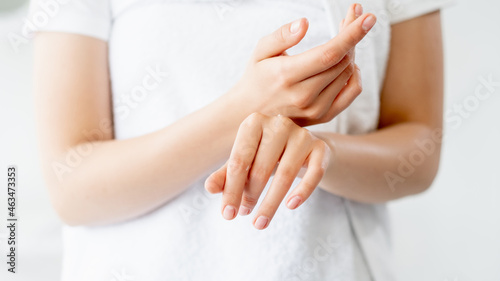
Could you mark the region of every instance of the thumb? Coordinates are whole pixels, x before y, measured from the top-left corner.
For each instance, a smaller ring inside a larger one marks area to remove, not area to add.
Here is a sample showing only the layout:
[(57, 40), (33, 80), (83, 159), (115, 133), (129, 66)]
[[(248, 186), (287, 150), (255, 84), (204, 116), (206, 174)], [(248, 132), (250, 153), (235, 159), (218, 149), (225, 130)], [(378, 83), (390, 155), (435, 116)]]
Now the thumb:
[(209, 193), (214, 194), (220, 193), (223, 191), (225, 183), (227, 170), (227, 163), (220, 168), (209, 176), (206, 180), (205, 183), (205, 188)]
[(277, 30), (270, 34), (262, 38), (257, 45), (253, 57), (256, 62), (272, 57), (280, 55), (290, 48), (294, 46), (300, 42), (306, 34), (309, 24), (307, 18), (303, 18), (287, 24), (281, 27)]

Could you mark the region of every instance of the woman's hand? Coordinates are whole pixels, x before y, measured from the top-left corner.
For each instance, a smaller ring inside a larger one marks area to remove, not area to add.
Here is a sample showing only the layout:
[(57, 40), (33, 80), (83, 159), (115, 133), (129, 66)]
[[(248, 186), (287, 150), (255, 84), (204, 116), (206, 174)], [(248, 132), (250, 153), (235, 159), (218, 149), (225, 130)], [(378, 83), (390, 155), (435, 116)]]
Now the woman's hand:
[(255, 206), (272, 173), (276, 169), (275, 175), (270, 187), (255, 217), (254, 226), (258, 229), (263, 229), (267, 227), (301, 169), (303, 167), (308, 167), (301, 181), (288, 197), (286, 205), (290, 209), (295, 209), (309, 197), (321, 180), (329, 162), (330, 150), (326, 143), (312, 135), (308, 130), (300, 127), (287, 117), (281, 116), (270, 117), (259, 113), (253, 113), (241, 123), (230, 157), (226, 164), (207, 178), (205, 185), (208, 192), (215, 193), (223, 192), (222, 203), (222, 214), (224, 218), (230, 220), (236, 217), (236, 213), (247, 216)]
[(359, 71), (354, 64), (354, 48), (373, 26), (376, 20), (375, 16), (371, 14), (362, 14), (361, 4), (353, 4), (349, 10), (346, 18), (342, 23), (340, 33), (328, 42), (298, 55), (288, 56), (286, 50), (299, 43), (304, 37), (309, 24), (305, 18), (286, 25), (260, 40), (242, 78), (229, 93), (241, 99), (243, 103), (258, 112), (269, 115), (282, 115), (293, 119), (297, 124), (304, 126), (327, 122), (349, 106), (352, 101), (361, 93), (361, 83), (359, 77)]

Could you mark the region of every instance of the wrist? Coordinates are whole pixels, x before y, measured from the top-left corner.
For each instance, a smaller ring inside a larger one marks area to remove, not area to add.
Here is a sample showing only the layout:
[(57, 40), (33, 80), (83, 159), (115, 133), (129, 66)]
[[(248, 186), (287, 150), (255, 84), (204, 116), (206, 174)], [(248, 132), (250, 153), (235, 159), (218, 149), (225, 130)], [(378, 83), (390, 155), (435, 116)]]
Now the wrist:
[(245, 83), (240, 82), (235, 85), (225, 94), (223, 98), (229, 102), (243, 113), (245, 114), (245, 117), (252, 113), (257, 112), (268, 115), (273, 115), (266, 109), (265, 102), (261, 100), (261, 97), (255, 93), (255, 91)]
[(329, 147), (330, 151), (330, 155), (329, 160), (324, 176), (319, 185), (319, 187), (331, 193), (335, 194), (332, 183), (335, 182), (332, 178), (336, 174), (336, 170), (338, 155), (338, 147), (336, 144), (336, 137), (339, 134), (327, 132), (311, 132), (314, 136), (324, 141), (327, 146)]

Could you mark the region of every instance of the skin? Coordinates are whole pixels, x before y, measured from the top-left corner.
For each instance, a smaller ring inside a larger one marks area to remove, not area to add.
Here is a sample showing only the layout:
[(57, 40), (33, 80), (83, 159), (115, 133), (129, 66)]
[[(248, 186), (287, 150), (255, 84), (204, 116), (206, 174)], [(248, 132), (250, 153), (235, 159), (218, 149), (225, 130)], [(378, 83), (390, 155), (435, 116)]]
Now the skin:
[[(35, 92), (42, 166), (53, 205), (64, 222), (70, 225), (94, 225), (118, 222), (145, 214), (164, 204), (185, 190), (196, 181), (207, 175), (228, 158), (241, 122), (255, 111), (270, 115), (278, 114), (299, 120), (305, 124), (313, 124), (328, 121), (344, 109), (359, 93), (351, 90), (345, 94), (347, 101), (344, 105), (335, 103), (338, 87), (329, 87), (332, 83), (344, 85), (353, 75), (353, 56), (349, 55), (350, 51), (369, 31), (361, 27), (361, 22), (371, 14), (360, 16), (357, 23), (325, 44), (295, 56), (288, 56), (285, 51), (299, 42), (305, 35), (308, 25), (306, 19), (299, 19), (292, 33), (292, 23), (285, 25), (260, 41), (242, 78), (233, 88), (214, 102), (167, 127), (149, 134), (124, 140), (115, 140), (111, 123), (112, 114), (108, 64), (107, 44), (100, 40), (80, 35), (52, 32), (40, 32), (35, 39)], [(83, 155), (80, 163), (70, 162), (76, 151)]]
[[(213, 194), (223, 192), (222, 205), (222, 214), (224, 218), (230, 220), (234, 218), (238, 212), (242, 215), (248, 215), (253, 209), (275, 168), (275, 176), (254, 220), (254, 224), (257, 229), (262, 229), (266, 228), (286, 195), (295, 177), (299, 176), (302, 167), (306, 166), (307, 170), (303, 176), (302, 180), (287, 201), (287, 206), (291, 209), (295, 209), (310, 196), (324, 175), (330, 159), (330, 149), (324, 141), (316, 137), (306, 129), (300, 127), (289, 118), (281, 116), (271, 117), (260, 114), (253, 114), (246, 119), (240, 127), (228, 162), (206, 180), (206, 189)], [(350, 101), (344, 99), (353, 93), (358, 94), (362, 91), (359, 70), (356, 66), (356, 72), (347, 80), (338, 83), (337, 79), (328, 86), (335, 89), (336, 96), (334, 106)], [(340, 27), (341, 33), (362, 23), (358, 18), (362, 15), (362, 5), (352, 5)], [(354, 57), (354, 49), (350, 49), (349, 56)], [(329, 94), (324, 94), (316, 99), (323, 99)]]
[[(64, 222), (70, 225), (95, 225), (122, 221), (147, 213), (166, 203), (236, 153), (250, 149), (237, 145), (243, 140), (257, 139), (267, 129), (279, 132), (277, 139), (301, 148), (305, 153), (299, 155), (292, 150), (280, 165), (289, 165), (284, 171), (301, 166), (307, 167), (300, 192), (292, 194), (302, 196), (300, 205), (319, 181), (319, 187), (338, 195), (363, 202), (380, 202), (424, 191), (435, 176), (440, 153), (433, 153), (394, 192), (381, 182), (379, 172), (395, 168), (395, 155), (408, 153), (414, 146), (413, 141), (419, 137), (424, 138), (432, 129), (440, 126), (442, 90), (440, 46), (428, 46), (431, 41), (440, 43), (439, 25), (439, 14), (426, 16), (393, 26), (391, 55), (382, 98), (380, 130), (374, 133), (356, 137), (324, 133), (313, 135), (301, 126), (329, 121), (348, 106), (360, 92), (359, 72), (355, 71), (353, 48), (367, 32), (361, 25), (369, 13), (350, 21), (348, 16), (339, 35), (323, 45), (296, 56), (287, 56), (286, 50), (300, 41), (307, 30), (307, 21), (301, 18), (298, 31), (292, 34), (290, 23), (260, 41), (243, 77), (230, 91), (214, 102), (171, 125), (153, 133), (125, 140), (114, 140), (111, 126), (103, 126), (103, 121), (111, 120), (111, 104), (106, 42), (74, 34), (41, 32), (35, 40), (35, 84), (42, 162), (47, 183), (53, 204)], [(254, 224), (261, 215), (270, 219), (261, 229), (266, 227), (289, 187), (286, 183), (296, 176), (290, 171), (273, 190), (268, 204), (258, 210)], [(245, 185), (226, 185), (227, 164), (207, 180), (207, 189), (217, 192), (225, 191), (223, 203), (229, 189), (245, 191)], [(54, 163), (65, 163), (69, 151), (80, 151), (91, 148), (80, 164), (59, 176), (54, 169)], [(241, 183), (243, 170), (253, 171), (257, 168), (247, 166), (229, 180)], [(276, 160), (262, 158), (262, 165), (276, 167)], [(358, 184), (355, 191), (339, 188), (354, 181)], [(101, 132), (90, 137), (84, 132), (92, 130)], [(401, 85), (401, 81), (411, 81), (413, 88)], [(343, 176), (348, 169), (350, 175), (363, 175), (359, 178)], [(417, 33), (423, 40), (413, 40)], [(240, 137), (251, 130), (248, 138)]]
[[(352, 200), (368, 203), (379, 203), (422, 192), (430, 186), (437, 172), (440, 158), (441, 142), (443, 91), (443, 79), (442, 52), (439, 11), (413, 20), (394, 25), (392, 29), (391, 52), (381, 99), (379, 130), (368, 134), (355, 136), (324, 132), (308, 134), (301, 127), (282, 119), (277, 124), (287, 124), (276, 126), (274, 119), (283, 117), (252, 116), (248, 123), (258, 123), (252, 126), (245, 123), (240, 129), (228, 163), (210, 176), (206, 183), (207, 191), (214, 193), (223, 192), (222, 207), (222, 216), (229, 220), (234, 218), (238, 209), (240, 215), (248, 215), (255, 206), (278, 161), (278, 165), (269, 189), (255, 215), (254, 226), (258, 229), (266, 228), (289, 190), (294, 178), (300, 175), (301, 168), (305, 167), (307, 171), (298, 186), (290, 192), (285, 201), (288, 209), (294, 209), (301, 205), (318, 186), (328, 192)], [(424, 159), (410, 164), (413, 171), (409, 174), (398, 172), (404, 160), (400, 159)], [(421, 148), (417, 143), (427, 145), (426, 155), (420, 158), (412, 158)], [(349, 13), (342, 25), (345, 29), (353, 20), (353, 13)], [(396, 176), (387, 178), (388, 172)]]

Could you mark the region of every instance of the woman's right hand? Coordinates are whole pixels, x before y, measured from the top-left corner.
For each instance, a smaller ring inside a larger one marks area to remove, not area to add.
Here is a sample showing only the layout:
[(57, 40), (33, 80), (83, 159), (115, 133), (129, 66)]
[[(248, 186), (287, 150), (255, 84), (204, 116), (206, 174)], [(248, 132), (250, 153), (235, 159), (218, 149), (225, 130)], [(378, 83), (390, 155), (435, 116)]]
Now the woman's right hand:
[(363, 14), (360, 4), (353, 4), (350, 9), (338, 35), (326, 43), (300, 54), (290, 56), (286, 54), (286, 50), (299, 43), (304, 37), (308, 27), (308, 21), (304, 18), (285, 25), (271, 34), (261, 39), (258, 44), (243, 76), (233, 89), (228, 93), (240, 97), (246, 106), (250, 106), (257, 111), (271, 116), (280, 114), (290, 118), (300, 125), (305, 126), (328, 122), (350, 105), (353, 100), (361, 93), (361, 86), (359, 70), (354, 63), (353, 49), (359, 41), (363, 39), (376, 22), (375, 16), (371, 14)]

